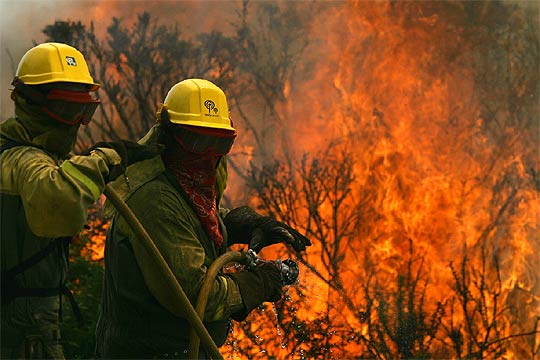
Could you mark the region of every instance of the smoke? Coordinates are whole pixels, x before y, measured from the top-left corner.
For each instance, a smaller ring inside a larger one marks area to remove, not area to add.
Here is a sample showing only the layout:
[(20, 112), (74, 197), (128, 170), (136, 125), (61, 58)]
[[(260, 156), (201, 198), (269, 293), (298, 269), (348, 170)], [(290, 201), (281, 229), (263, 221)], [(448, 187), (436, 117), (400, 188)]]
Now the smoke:
[(46, 25), (52, 24), (57, 20), (64, 20), (79, 21), (88, 26), (93, 22), (98, 36), (105, 35), (107, 26), (111, 24), (112, 17), (122, 18), (127, 26), (134, 22), (137, 15), (145, 11), (150, 13), (153, 18), (164, 24), (177, 22), (181, 27), (182, 31), (189, 34), (195, 34), (214, 30), (225, 33), (231, 31), (231, 21), (240, 5), (238, 1), (227, 0), (199, 1), (154, 1), (102, 0), (98, 1), (82, 0), (75, 1), (61, 0), (0, 0), (0, 79), (1, 83), (0, 90), (1, 103), (0, 114), (0, 122), (13, 115), (14, 108), (9, 96), (10, 83), (16, 71), (17, 64), (26, 51), (38, 43), (42, 42), (45, 38), (41, 31)]

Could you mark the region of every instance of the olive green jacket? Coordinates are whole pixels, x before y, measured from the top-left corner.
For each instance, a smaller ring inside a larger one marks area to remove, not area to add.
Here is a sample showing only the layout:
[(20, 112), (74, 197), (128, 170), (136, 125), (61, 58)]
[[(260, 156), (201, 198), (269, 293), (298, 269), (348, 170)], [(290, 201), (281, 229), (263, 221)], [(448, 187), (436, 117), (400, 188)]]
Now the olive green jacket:
[(58, 326), (59, 295), (37, 297), (19, 296), (7, 301), (7, 294), (22, 289), (60, 289), (66, 277), (68, 258), (67, 242), (58, 239), (73, 237), (83, 226), (87, 217), (87, 210), (101, 194), (105, 184), (104, 179), (108, 174), (108, 164), (116, 164), (121, 161), (116, 152), (106, 149), (91, 156), (76, 156), (62, 162), (57, 155), (49, 150), (48, 144), (53, 143), (57, 145), (64, 143), (63, 149), (70, 147), (76, 132), (71, 128), (60, 128), (53, 124), (53, 119), (35, 118), (27, 116), (24, 121), (20, 118), (11, 118), (0, 124), (0, 143), (2, 147), (11, 144), (0, 155), (0, 215), (1, 263), (2, 275), (50, 245), (52, 249), (48, 255), (25, 271), (14, 276), (9, 283), (3, 277), (2, 290), (2, 348), (18, 345), (22, 339), (30, 334), (37, 335)]
[[(189, 324), (168, 297), (164, 279), (148, 260), (149, 256), (127, 224), (119, 214), (114, 214), (107, 237), (105, 252), (105, 275), (100, 317), (97, 328), (97, 352), (104, 357), (134, 357), (141, 358), (185, 351), (188, 342)], [(166, 170), (160, 156), (129, 166), (124, 176), (118, 179), (111, 185), (124, 199), (151, 237), (190, 300), (194, 305), (208, 268), (215, 259), (226, 251), (226, 230), (220, 218), (221, 227), (225, 242), (222, 247), (217, 248), (207, 235), (191, 205), (183, 196), (182, 191), (175, 178)], [(204, 318), (206, 325), (219, 347), (225, 340), (229, 315), (244, 308), (237, 283), (229, 277), (220, 275), (214, 280)], [(222, 159), (218, 175), (219, 202), (226, 178), (225, 159)], [(156, 127), (143, 142), (156, 141)]]

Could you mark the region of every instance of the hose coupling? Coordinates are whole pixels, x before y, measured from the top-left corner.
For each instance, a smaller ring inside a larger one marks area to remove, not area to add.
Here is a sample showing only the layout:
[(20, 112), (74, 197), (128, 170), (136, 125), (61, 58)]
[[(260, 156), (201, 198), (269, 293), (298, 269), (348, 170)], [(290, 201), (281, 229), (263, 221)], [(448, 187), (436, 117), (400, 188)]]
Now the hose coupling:
[(256, 267), (260, 260), (257, 254), (253, 249), (249, 249), (248, 251), (243, 253), (245, 257), (243, 260), (243, 264), (245, 265), (248, 270)]

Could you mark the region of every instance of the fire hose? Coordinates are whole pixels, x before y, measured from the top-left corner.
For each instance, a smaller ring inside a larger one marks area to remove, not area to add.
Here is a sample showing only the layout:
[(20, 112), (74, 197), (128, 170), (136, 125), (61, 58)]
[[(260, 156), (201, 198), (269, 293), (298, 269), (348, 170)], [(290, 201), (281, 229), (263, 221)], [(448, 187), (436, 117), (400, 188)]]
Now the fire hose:
[[(169, 289), (183, 308), (185, 317), (191, 325), (188, 358), (197, 360), (201, 341), (208, 354), (214, 359), (223, 359), (222, 355), (202, 321), (213, 282), (217, 275), (226, 264), (233, 262), (241, 263), (249, 269), (264, 261), (258, 257), (255, 251), (251, 250), (246, 252), (240, 251), (230, 251), (217, 258), (208, 269), (197, 299), (196, 308), (192, 305), (184, 291), (150, 236), (132, 211), (118, 194), (110, 185), (106, 185), (104, 191), (105, 195), (137, 236), (144, 248), (151, 256), (149, 257), (156, 267), (162, 274)], [(288, 259), (283, 261), (279, 260), (275, 261), (280, 270), (283, 285), (290, 285), (297, 280), (299, 272), (298, 265), (292, 260)], [(259, 232), (254, 237), (261, 236)]]
[[(255, 251), (251, 249), (246, 252), (240, 251), (231, 251), (222, 255), (215, 260), (208, 269), (199, 294), (196, 305), (196, 310), (199, 317), (203, 318), (213, 281), (224, 266), (232, 262), (236, 262), (245, 265), (248, 270), (265, 261), (259, 258)], [(274, 262), (280, 270), (282, 283), (284, 285), (291, 285), (297, 280), (299, 273), (298, 265), (291, 259), (282, 260), (278, 260)], [(188, 355), (188, 359), (198, 359), (199, 346), (200, 340), (196, 331), (192, 328), (190, 331), (190, 337)], [(254, 237), (261, 236), (261, 233), (256, 233)], [(252, 239), (252, 243), (255, 243)]]

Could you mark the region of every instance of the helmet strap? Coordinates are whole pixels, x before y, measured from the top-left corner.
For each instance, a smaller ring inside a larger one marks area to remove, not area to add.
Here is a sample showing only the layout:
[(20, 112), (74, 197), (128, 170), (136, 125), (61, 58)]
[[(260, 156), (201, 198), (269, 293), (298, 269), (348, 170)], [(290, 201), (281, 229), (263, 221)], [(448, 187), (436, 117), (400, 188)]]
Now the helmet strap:
[(162, 122), (166, 124), (170, 124), (170, 118), (167, 107), (166, 105), (162, 103), (156, 113), (156, 117), (158, 122)]

